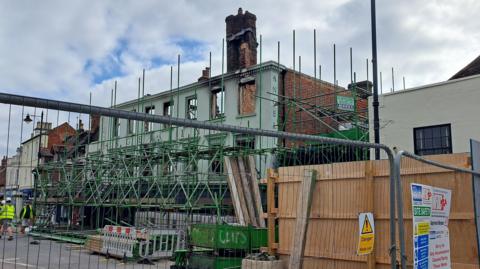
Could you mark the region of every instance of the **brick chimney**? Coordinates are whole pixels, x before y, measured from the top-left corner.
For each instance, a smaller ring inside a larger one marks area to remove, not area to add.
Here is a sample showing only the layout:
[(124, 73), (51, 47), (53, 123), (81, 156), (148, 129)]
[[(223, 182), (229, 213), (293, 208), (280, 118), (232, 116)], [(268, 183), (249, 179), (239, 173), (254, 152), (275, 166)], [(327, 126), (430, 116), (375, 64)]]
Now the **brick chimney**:
[(95, 115), (90, 115), (90, 119), (91, 131), (94, 132), (98, 130), (100, 125), (100, 115), (93, 114)]
[(199, 82), (202, 81), (208, 80), (210, 76), (210, 69), (211, 68), (207, 67), (203, 70), (202, 69), (202, 74), (198, 79)]
[(244, 14), (242, 8), (239, 8), (237, 15), (231, 15), (226, 18), (226, 32), (227, 54), (227, 72), (229, 72), (249, 67), (257, 64), (257, 48), (258, 44), (256, 40), (256, 16), (253, 14), (247, 11)]
[(7, 165), (7, 156), (3, 156), (2, 160), (1, 161), (1, 167), (6, 167)]
[(79, 119), (77, 126), (77, 131), (79, 132), (83, 132), (84, 130), (84, 125), (81, 119)]

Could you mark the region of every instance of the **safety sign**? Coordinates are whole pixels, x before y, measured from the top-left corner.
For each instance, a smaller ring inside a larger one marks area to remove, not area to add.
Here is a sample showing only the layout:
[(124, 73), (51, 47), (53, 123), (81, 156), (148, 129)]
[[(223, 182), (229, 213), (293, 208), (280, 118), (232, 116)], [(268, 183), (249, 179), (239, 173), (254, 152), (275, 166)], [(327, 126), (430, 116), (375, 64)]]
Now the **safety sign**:
[(375, 238), (375, 231), (373, 213), (359, 213), (359, 241), (357, 251), (357, 255), (365, 255), (369, 254), (373, 251)]
[(413, 225), (414, 229), (413, 234), (413, 243), (414, 269), (428, 269), (430, 268), (443, 269), (451, 268), (450, 261), (450, 251), (448, 227), (448, 221), (451, 203), (451, 190), (448, 190), (420, 184), (412, 183), (411, 186)]

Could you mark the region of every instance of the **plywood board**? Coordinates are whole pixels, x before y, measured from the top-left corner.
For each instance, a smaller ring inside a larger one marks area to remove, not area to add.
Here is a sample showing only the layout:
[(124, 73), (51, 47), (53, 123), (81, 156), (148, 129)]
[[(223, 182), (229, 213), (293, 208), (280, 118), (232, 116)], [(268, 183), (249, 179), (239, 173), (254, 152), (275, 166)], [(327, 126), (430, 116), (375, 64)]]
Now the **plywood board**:
[(288, 269), (300, 269), (302, 266), (302, 259), (304, 251), (307, 231), (309, 220), (311, 205), (311, 199), (316, 181), (316, 170), (304, 170), (304, 179), (300, 185), (300, 194), (298, 197), (296, 221), (294, 231), (292, 234), (293, 236), (293, 245), (289, 261)]

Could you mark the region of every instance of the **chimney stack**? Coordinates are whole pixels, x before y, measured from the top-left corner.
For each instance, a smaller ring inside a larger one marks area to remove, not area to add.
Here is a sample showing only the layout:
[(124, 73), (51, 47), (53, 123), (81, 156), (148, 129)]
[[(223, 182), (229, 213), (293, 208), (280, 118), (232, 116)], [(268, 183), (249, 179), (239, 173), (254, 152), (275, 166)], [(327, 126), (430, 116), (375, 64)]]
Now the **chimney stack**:
[(256, 40), (256, 16), (253, 14), (247, 11), (244, 14), (242, 8), (239, 8), (237, 15), (231, 15), (226, 18), (226, 33), (227, 55), (227, 72), (229, 72), (249, 67), (257, 64), (257, 50), (258, 44)]
[(211, 68), (207, 67), (203, 70), (202, 69), (202, 74), (198, 79), (199, 82), (202, 81), (208, 80), (210, 77), (210, 69)]
[(100, 123), (100, 115), (94, 114), (92, 115), (90, 115), (90, 122), (91, 130), (89, 131), (95, 132), (99, 129)]
[(77, 126), (77, 131), (82, 132), (84, 131), (84, 125), (81, 119), (79, 119)]

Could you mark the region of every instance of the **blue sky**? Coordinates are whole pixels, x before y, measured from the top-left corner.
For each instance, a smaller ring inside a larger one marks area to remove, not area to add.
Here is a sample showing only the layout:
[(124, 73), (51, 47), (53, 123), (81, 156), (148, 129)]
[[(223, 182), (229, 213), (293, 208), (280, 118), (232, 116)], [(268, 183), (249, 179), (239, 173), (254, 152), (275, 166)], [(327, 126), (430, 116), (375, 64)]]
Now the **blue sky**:
[[(118, 103), (135, 97), (138, 78), (146, 68), (146, 93), (156, 93), (169, 88), (170, 66), (177, 64), (177, 56), (181, 55), (180, 85), (194, 82), (208, 63), (209, 52), (212, 52), (212, 74), (219, 74), (221, 69), (222, 39), (225, 35), (225, 16), (236, 13), (239, 6), (257, 15), (257, 33), (263, 37), (263, 61), (277, 58), (277, 41), (281, 42), (281, 63), (292, 67), (292, 30), (296, 29), (296, 56), (302, 56), (302, 71), (313, 75), (313, 29), (317, 30), (318, 63), (322, 64), (323, 80), (333, 81), (333, 43), (337, 45), (337, 72), (339, 83), (345, 86), (349, 80), (349, 47), (353, 48), (353, 65), (359, 79), (366, 78), (366, 59), (371, 57), (369, 1), (361, 0), (291, 1), (283, 0), (251, 0), (229, 1), (215, 0), (193, 1), (186, 0), (106, 1), (36, 1), (1, 1), (0, 6), (0, 71), (0, 91), (86, 103), (91, 92), (94, 105), (108, 105), (114, 81), (118, 81)], [(401, 85), (404, 76), (408, 87), (446, 80), (480, 54), (480, 20), (475, 19), (480, 11), (480, 0), (435, 1), (413, 0), (405, 1), (377, 0), (378, 26), (379, 69), (383, 74), (383, 91), (389, 91), (392, 86), (390, 74), (391, 68), (395, 68), (396, 85)], [(20, 111), (17, 106), (12, 112), (18, 119)], [(0, 136), (6, 138), (6, 128), (1, 128)], [(5, 124), (8, 115), (4, 112), (0, 117)], [(18, 130), (19, 126), (16, 119), (11, 127)], [(1, 106), (4, 111), (9, 107)]]

